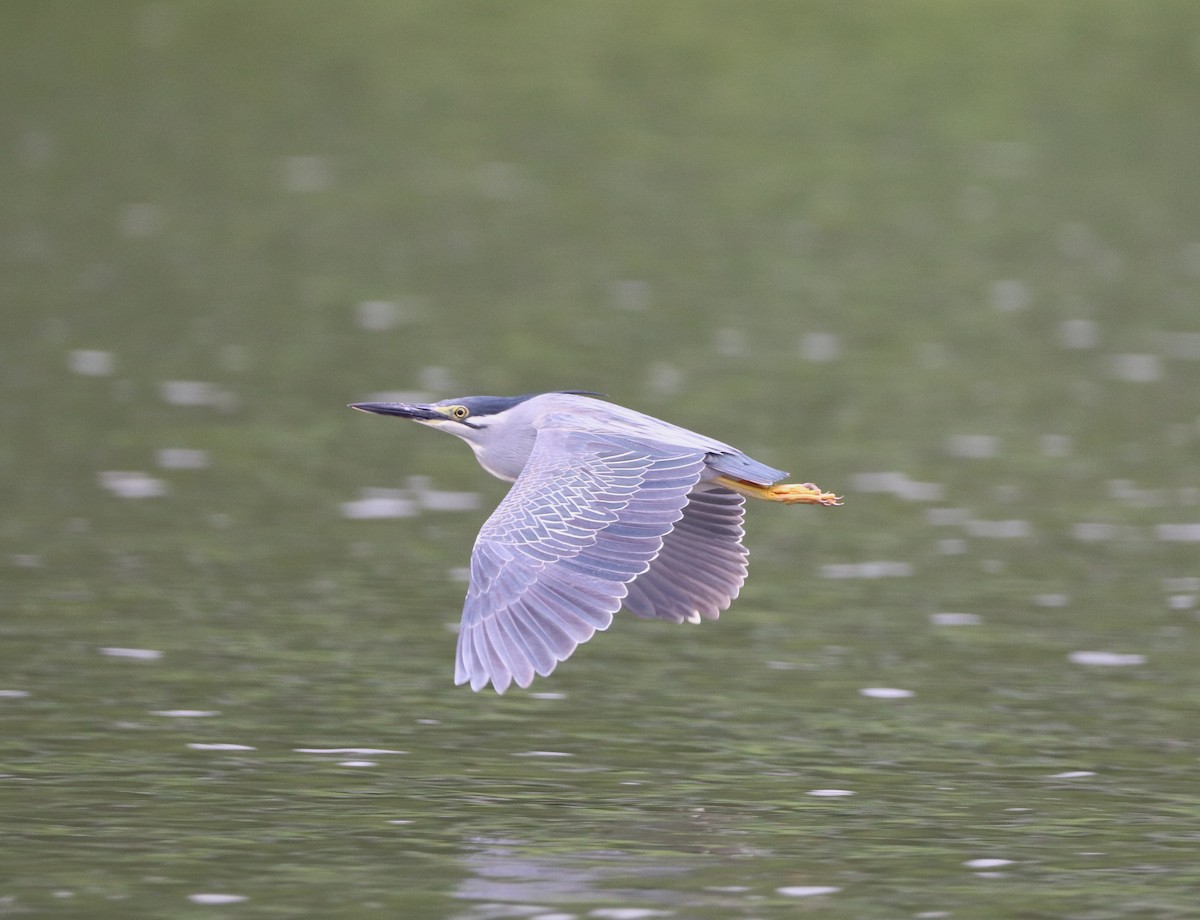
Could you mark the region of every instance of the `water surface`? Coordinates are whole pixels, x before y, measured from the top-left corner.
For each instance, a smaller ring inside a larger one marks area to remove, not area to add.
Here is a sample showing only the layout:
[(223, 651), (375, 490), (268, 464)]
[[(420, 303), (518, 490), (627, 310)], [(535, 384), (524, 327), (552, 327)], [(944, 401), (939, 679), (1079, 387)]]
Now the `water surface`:
[[(598, 918), (1194, 917), (1200, 886), (1196, 660), (1200, 660), (1200, 193), (1194, 162), (1200, 18), (1190, 4), (859, 7), (612, 4), (447, 11), (431, 4), (119, 3), (93, 15), (61, 3), (17, 4), (0, 39), (4, 296), (0, 342), (0, 823), (0, 914), (12, 916)], [(842, 509), (750, 508), (751, 580), (719, 622), (677, 627), (624, 617), (528, 691), (473, 694), (452, 684), (454, 634), (473, 534), (503, 493), (457, 441), (343, 408), (354, 400), (530, 391), (585, 387), (739, 445), (761, 460), (847, 495)]]

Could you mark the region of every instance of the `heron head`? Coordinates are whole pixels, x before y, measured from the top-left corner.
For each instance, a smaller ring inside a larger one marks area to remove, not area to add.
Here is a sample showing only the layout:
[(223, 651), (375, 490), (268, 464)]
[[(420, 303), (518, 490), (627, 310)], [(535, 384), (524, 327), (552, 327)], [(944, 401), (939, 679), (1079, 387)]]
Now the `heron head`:
[(472, 396), (443, 400), (426, 404), (416, 404), (392, 402), (374, 402), (350, 404), (350, 408), (366, 412), (408, 419), (433, 427), (440, 428), (465, 437), (489, 424), (504, 413), (528, 399), (531, 396), (507, 397)]
[[(350, 404), (350, 408), (372, 413), (409, 419), (456, 434), (469, 441), (476, 440), (482, 432), (502, 422), (514, 408), (537, 396), (545, 394), (533, 393), (513, 397), (475, 396), (448, 399), (426, 404), (375, 402)], [(603, 395), (586, 391), (556, 391), (557, 392), (592, 396)]]

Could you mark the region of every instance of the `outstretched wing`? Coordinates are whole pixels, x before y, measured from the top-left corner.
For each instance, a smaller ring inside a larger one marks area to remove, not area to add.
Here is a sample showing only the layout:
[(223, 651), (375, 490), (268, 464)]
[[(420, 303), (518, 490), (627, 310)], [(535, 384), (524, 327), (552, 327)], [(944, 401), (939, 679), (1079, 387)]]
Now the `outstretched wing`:
[(640, 575), (629, 585), (624, 607), (637, 617), (699, 622), (701, 617), (715, 619), (737, 595), (747, 575), (747, 551), (742, 544), (744, 497), (725, 488), (702, 485), (692, 491), (682, 516), (665, 538), (662, 549), (645, 573)]
[(469, 682), (476, 691), (490, 682), (501, 693), (514, 681), (521, 687), (530, 685), (535, 673), (545, 676), (597, 631), (607, 628), (622, 604), (629, 582), (646, 571), (663, 547), (663, 538), (681, 517), (691, 489), (698, 483), (706, 461), (703, 450), (643, 442), (634, 438), (551, 428), (541, 430), (521, 475), (481, 530), (472, 553), (470, 582), (457, 647), (455, 683)]

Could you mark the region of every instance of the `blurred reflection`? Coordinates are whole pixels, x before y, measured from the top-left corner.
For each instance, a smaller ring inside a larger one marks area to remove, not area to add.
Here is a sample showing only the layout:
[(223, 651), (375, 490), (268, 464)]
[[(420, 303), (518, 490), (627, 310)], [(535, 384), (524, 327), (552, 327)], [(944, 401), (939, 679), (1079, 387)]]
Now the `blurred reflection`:
[[(626, 918), (665, 916), (671, 912), (645, 907), (647, 901), (657, 904), (678, 903), (678, 891), (639, 887), (627, 890), (601, 886), (621, 879), (644, 878), (679, 875), (690, 871), (688, 867), (647, 863), (647, 853), (628, 854), (615, 850), (588, 853), (586, 859), (567, 857), (537, 857), (518, 851), (523, 842), (514, 840), (475, 838), (468, 845), (473, 851), (463, 859), (471, 874), (455, 890), (456, 897), (481, 903), (455, 917), (469, 919), (537, 916), (541, 911), (573, 904), (606, 903)], [(602, 916), (601, 911), (588, 911), (591, 915)]]

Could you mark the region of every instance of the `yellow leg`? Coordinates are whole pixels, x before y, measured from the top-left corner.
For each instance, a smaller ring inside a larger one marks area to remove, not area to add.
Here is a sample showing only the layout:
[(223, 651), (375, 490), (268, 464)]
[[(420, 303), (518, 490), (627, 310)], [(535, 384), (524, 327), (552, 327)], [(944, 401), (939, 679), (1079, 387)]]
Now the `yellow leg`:
[(766, 500), (792, 504), (817, 504), (825, 506), (842, 505), (842, 498), (832, 493), (824, 492), (812, 483), (797, 484), (791, 483), (762, 486), (742, 480), (722, 475), (713, 480), (717, 484), (746, 496)]

